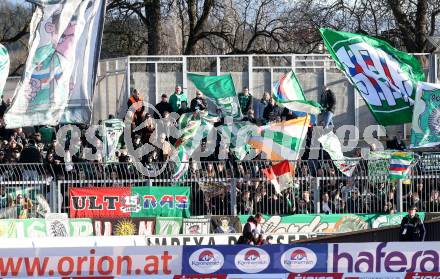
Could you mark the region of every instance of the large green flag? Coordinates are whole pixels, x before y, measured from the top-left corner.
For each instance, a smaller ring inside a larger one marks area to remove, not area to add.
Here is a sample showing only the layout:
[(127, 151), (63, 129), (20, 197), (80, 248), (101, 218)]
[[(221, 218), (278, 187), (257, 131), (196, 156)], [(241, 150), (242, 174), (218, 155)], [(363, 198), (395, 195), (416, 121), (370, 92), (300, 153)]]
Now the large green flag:
[(372, 37), (356, 34), (344, 32), (340, 32), (325, 28), (320, 29), (325, 46), (335, 61), (338, 68), (345, 74), (352, 84), (360, 93), (372, 113), (379, 124), (384, 125), (396, 125), (411, 122), (415, 95), (418, 81), (423, 81), (425, 77), (419, 61), (414, 56), (400, 51), (394, 48), (386, 42)]
[(242, 115), (232, 78), (230, 74), (218, 76), (208, 76), (189, 73), (188, 77), (194, 84), (196, 88), (200, 90), (203, 94), (214, 102), (219, 109), (221, 109), (224, 116), (230, 116), (236, 119), (241, 119)]
[(411, 137), (411, 148), (426, 147), (432, 147), (440, 144), (440, 85), (420, 82), (418, 87), (412, 122)]

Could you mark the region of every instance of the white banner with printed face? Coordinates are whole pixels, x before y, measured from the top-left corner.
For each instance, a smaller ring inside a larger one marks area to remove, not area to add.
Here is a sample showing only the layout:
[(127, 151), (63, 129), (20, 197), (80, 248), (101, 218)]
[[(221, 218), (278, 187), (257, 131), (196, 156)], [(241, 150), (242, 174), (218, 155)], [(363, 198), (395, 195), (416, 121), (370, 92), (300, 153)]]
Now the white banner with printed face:
[(105, 0), (32, 1), (37, 4), (30, 26), (29, 53), (22, 79), (16, 89), (11, 107), (5, 116), (5, 121), (8, 128), (13, 128), (40, 125), (55, 125), (60, 122), (69, 122), (86, 123), (90, 120), (95, 74), (99, 54), (105, 6)]
[(1, 99), (3, 92), (4, 87), (6, 83), (7, 78), (9, 73), (10, 60), (8, 52), (6, 48), (1, 43), (0, 45), (0, 99)]

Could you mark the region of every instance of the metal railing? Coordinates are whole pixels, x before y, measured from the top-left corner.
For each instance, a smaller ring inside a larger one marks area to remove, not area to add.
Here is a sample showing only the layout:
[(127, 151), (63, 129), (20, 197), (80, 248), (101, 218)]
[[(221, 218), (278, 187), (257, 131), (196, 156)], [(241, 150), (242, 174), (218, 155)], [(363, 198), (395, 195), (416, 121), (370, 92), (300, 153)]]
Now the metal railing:
[(411, 173), (407, 180), (389, 181), (387, 173), (387, 160), (374, 160), (368, 161), (360, 159), (351, 177), (344, 176), (335, 166), (332, 161), (320, 160), (296, 161), (290, 162), (295, 171), (291, 181), (279, 181), (280, 188), (275, 187), (267, 178), (263, 170), (268, 168), (274, 163), (270, 161), (212, 161), (190, 162), (186, 175), (177, 181), (171, 177), (175, 171), (175, 164), (155, 162), (145, 165), (154, 175), (144, 175), (131, 163), (101, 164), (97, 163), (51, 164), (14, 164), (0, 165), (0, 218), (23, 218), (40, 217), (49, 212), (69, 212), (69, 189), (85, 187), (129, 187), (133, 186), (152, 187), (182, 186), (190, 188), (190, 215), (236, 215), (261, 213), (275, 215), (318, 213), (390, 213), (406, 211), (410, 205), (416, 205), (421, 211), (432, 212), (440, 212), (440, 199), (438, 183), (440, 179), (440, 156), (431, 156), (418, 158), (411, 167)]

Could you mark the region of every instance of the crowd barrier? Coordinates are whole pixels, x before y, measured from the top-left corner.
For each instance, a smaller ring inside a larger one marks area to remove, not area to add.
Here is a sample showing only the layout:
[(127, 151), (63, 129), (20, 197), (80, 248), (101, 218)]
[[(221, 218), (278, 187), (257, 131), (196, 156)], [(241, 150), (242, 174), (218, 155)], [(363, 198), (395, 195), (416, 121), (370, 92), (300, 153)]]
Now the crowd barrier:
[[(260, 213), (271, 215), (309, 214), (320, 213), (385, 213), (404, 212), (414, 203), (422, 212), (440, 212), (440, 198), (438, 186), (440, 175), (440, 157), (430, 154), (415, 161), (411, 167), (411, 173), (406, 180), (390, 181), (388, 177), (389, 160), (357, 160), (357, 165), (351, 177), (347, 177), (338, 170), (331, 160), (320, 160), (294, 161), (290, 162), (295, 169), (291, 183), (279, 193), (263, 172), (275, 162), (262, 160), (244, 161), (205, 161), (189, 163), (187, 175), (178, 181), (172, 178), (176, 167), (173, 163), (151, 163), (147, 166), (152, 172), (162, 170), (153, 176), (141, 174), (133, 163), (114, 163), (110, 164), (90, 163), (48, 164), (16, 164), (0, 165), (0, 218), (33, 218), (43, 217), (47, 212), (72, 214), (73, 206), (72, 197), (80, 192), (76, 205), (86, 196), (86, 188), (106, 198), (105, 193), (118, 189), (131, 197), (143, 195), (150, 189), (162, 189), (163, 193), (170, 187), (186, 188), (185, 198), (173, 196), (172, 204), (160, 199), (164, 205), (184, 206), (190, 216), (209, 215), (242, 215)], [(123, 201), (128, 211), (130, 206), (136, 206), (136, 200), (127, 199)], [(86, 199), (87, 206), (103, 206), (96, 200)], [(330, 208), (323, 208), (322, 204), (327, 198), (330, 203)], [(158, 198), (170, 198), (163, 194)]]
[(59, 276), (112, 276), (111, 278), (145, 277), (156, 278), (305, 278), (435, 278), (440, 277), (439, 264), (440, 242), (404, 243), (395, 242), (347, 243), (316, 244), (247, 246), (241, 245), (176, 246), (146, 246), (139, 237), (113, 238), (79, 238), (68, 242), (57, 239), (44, 239), (33, 241), (8, 241), (0, 240), (0, 276), (32, 276), (36, 277)]

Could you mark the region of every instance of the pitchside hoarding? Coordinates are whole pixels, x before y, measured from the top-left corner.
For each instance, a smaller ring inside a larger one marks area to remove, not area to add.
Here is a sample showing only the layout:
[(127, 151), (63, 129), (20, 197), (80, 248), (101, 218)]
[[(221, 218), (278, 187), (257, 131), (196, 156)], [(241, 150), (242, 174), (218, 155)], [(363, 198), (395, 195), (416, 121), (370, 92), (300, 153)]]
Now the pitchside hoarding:
[(102, 237), (98, 238), (82, 238), (83, 242), (59, 240), (53, 238), (35, 239), (32, 243), (25, 241), (0, 240), (0, 277), (29, 276), (39, 277), (82, 276), (110, 276), (109, 278), (233, 278), (289, 278), (293, 279), (304, 278), (399, 278), (418, 279), (439, 278), (439, 260), (440, 242), (406, 243), (356, 243), (334, 244), (276, 245), (253, 246), (237, 245), (193, 246), (163, 246), (149, 247), (141, 241), (128, 241), (124, 238), (112, 237)]

